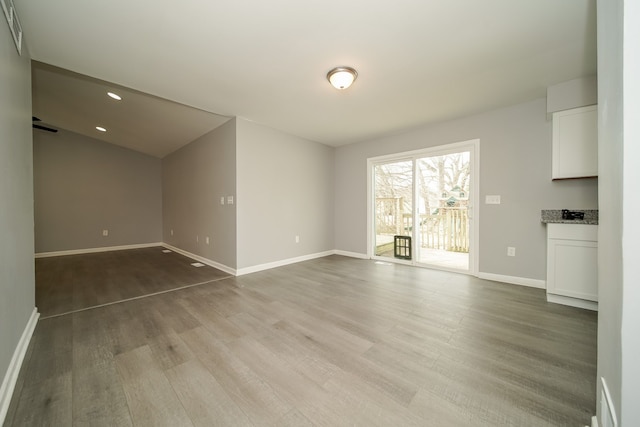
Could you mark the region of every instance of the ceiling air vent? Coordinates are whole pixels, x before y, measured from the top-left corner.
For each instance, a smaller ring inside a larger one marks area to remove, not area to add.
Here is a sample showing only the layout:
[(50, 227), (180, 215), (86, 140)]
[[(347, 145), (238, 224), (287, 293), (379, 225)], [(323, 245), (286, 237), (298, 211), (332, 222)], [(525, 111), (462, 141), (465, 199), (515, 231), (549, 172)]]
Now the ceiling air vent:
[(19, 54), (21, 55), (22, 39), (23, 35), (22, 28), (19, 21), (15, 7), (12, 0), (0, 0), (1, 5), (6, 18), (17, 49)]

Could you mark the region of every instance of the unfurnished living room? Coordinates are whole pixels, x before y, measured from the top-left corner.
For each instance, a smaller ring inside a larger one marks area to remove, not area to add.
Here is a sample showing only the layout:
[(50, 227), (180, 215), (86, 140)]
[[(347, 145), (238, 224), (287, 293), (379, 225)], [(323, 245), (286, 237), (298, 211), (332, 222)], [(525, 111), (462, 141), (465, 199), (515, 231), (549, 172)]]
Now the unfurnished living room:
[(105, 2), (0, 0), (4, 21), (0, 28), (0, 419), (3, 426), (547, 426), (630, 427), (640, 425), (640, 303), (638, 238), (640, 101), (640, 4), (629, 0), (345, 1), (115, 1)]

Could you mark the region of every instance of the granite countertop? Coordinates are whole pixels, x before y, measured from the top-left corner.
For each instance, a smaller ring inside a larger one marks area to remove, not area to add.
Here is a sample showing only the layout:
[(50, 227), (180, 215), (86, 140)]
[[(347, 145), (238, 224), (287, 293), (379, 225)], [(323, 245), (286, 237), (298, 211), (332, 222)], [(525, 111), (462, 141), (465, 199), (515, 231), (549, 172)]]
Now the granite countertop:
[(598, 210), (573, 210), (571, 211), (584, 212), (584, 220), (568, 220), (562, 218), (562, 210), (541, 210), (541, 223), (551, 223), (574, 224), (579, 224), (598, 225)]

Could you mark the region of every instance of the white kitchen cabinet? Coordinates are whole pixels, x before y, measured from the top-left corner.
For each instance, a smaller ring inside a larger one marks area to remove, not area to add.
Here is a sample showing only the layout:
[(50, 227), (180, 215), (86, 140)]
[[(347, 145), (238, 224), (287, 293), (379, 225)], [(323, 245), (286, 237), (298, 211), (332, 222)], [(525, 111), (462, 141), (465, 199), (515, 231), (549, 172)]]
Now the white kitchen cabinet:
[(597, 161), (598, 153), (597, 107), (593, 105), (553, 113), (552, 152), (552, 179), (561, 179), (595, 177), (598, 173), (598, 165)]
[(597, 268), (597, 225), (575, 224), (547, 224), (547, 301), (589, 309), (597, 310), (598, 291)]

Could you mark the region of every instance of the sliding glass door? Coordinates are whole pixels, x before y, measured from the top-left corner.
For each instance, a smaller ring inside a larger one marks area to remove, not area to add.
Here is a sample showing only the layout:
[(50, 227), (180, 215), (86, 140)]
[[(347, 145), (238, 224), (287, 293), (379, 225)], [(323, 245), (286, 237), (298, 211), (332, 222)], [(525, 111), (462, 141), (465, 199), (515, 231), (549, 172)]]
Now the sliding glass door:
[(419, 225), (416, 235), (416, 262), (456, 270), (469, 271), (470, 228), (469, 211), (469, 198), (471, 194), (470, 181), (470, 151), (459, 151), (454, 153), (423, 157), (416, 160), (416, 185), (420, 202), (417, 208)]
[[(394, 238), (397, 246), (398, 236), (411, 236), (413, 212), (413, 172), (414, 168), (412, 159), (375, 164), (373, 174), (375, 182), (375, 214), (374, 218), (375, 224), (375, 255), (380, 257), (397, 258), (394, 254)], [(403, 259), (410, 259), (410, 249), (403, 254)]]
[(475, 235), (473, 208), (477, 190), (477, 176), (476, 153), (479, 141), (472, 141), (400, 155), (369, 160), (372, 186), (370, 209), (372, 245), (370, 249), (372, 257), (449, 270), (472, 273), (476, 273), (474, 246)]

